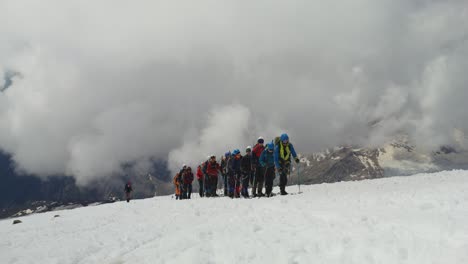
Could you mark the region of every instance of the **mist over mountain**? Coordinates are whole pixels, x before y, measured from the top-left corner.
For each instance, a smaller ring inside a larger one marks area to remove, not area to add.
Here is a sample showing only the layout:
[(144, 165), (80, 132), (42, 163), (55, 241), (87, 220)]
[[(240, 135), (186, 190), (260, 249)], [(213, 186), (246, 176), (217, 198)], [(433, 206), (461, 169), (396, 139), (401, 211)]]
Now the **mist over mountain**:
[(172, 187), (169, 183), (170, 179), (165, 163), (161, 162), (155, 163), (151, 172), (143, 172), (139, 174), (111, 177), (104, 179), (99, 179), (86, 186), (78, 186), (75, 179), (70, 176), (50, 176), (44, 179), (31, 175), (19, 175), (15, 173), (14, 166), (10, 156), (0, 153), (0, 218), (12, 216), (20, 211), (28, 209), (29, 213), (38, 212), (42, 212), (65, 206), (73, 207), (80, 206), (85, 206), (92, 203), (101, 202), (112, 202), (123, 199), (124, 195), (123, 191), (124, 185), (127, 181), (131, 181), (134, 189), (133, 197), (137, 199), (152, 197), (156, 195), (166, 195), (172, 193)]
[(453, 130), (468, 131), (468, 112), (464, 110), (468, 96), (468, 19), (466, 2), (458, 0), (442, 1), (370, 0), (294, 1), (143, 1), (131, 2), (116, 0), (67, 2), (55, 0), (21, 2), (6, 0), (0, 3), (0, 10), (5, 10), (0, 17), (0, 110), (0, 149), (12, 159), (9, 168), (19, 175), (34, 175), (44, 180), (54, 175), (72, 177), (77, 186), (88, 187), (101, 180), (122, 179), (128, 174), (151, 171), (155, 160), (166, 162), (171, 175), (184, 163), (194, 166), (213, 153), (219, 155), (227, 150), (252, 145), (259, 135), (271, 139), (283, 132), (289, 133), (297, 151), (305, 155), (341, 146), (357, 146), (376, 150), (401, 134), (406, 134), (411, 142), (428, 153), (440, 150), (441, 146), (457, 146), (457, 137)]
[(440, 149), (428, 152), (423, 148), (413, 145), (401, 138), (391, 141), (377, 148), (369, 148), (353, 146), (342, 146), (328, 149), (322, 152), (303, 155), (301, 158), (302, 163), (296, 167), (291, 177), (291, 184), (310, 184), (329, 183), (345, 181), (351, 181), (380, 178), (385, 177), (413, 175), (419, 173), (427, 173), (445, 171), (445, 170), (468, 169), (468, 150), (450, 146), (442, 146)]

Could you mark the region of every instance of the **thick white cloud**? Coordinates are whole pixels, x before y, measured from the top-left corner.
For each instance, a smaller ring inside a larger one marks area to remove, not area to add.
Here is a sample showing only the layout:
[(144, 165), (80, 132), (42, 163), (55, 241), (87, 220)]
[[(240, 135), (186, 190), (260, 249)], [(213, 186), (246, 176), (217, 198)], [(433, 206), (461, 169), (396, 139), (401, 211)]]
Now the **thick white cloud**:
[[(94, 178), (122, 173), (120, 165), (124, 163), (146, 164), (153, 159), (169, 159), (172, 168), (188, 161), (193, 162), (212, 152), (218, 155), (228, 148), (244, 148), (259, 135), (270, 136), (288, 130), (301, 153), (339, 144), (378, 144), (399, 132), (405, 132), (420, 143), (430, 147), (453, 142), (453, 128), (468, 129), (468, 113), (464, 108), (468, 92), (468, 6), (465, 1), (348, 0), (268, 1), (114, 1), (21, 1), (5, 0), (0, 3), (0, 70), (19, 72), (8, 89), (0, 93), (0, 149), (12, 154), (19, 170), (39, 175), (62, 174), (74, 175), (82, 185)], [(379, 125), (369, 128), (369, 122), (380, 120)]]

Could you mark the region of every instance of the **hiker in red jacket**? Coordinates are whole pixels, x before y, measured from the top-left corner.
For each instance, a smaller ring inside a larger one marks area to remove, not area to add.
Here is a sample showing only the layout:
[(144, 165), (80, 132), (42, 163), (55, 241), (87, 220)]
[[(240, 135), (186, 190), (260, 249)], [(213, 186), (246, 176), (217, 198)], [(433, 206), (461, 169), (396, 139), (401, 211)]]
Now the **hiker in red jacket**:
[(199, 193), (200, 197), (203, 197), (204, 195), (204, 176), (202, 170), (202, 168), (204, 164), (204, 162), (202, 162), (201, 165), (199, 165), (197, 169), (197, 173), (196, 174), (199, 185)]
[(264, 172), (263, 168), (260, 164), (259, 160), (261, 155), (265, 148), (264, 143), (264, 139), (260, 136), (257, 141), (257, 143), (254, 147), (252, 151), (252, 166), (254, 170), (253, 177), (252, 193), (253, 197), (260, 196), (260, 197), (265, 195), (262, 192), (264, 181)]
[(216, 160), (216, 156), (215, 155), (211, 155), (209, 161), (206, 162), (202, 170), (203, 173), (206, 178), (205, 179), (205, 193), (207, 197), (215, 196), (219, 196), (216, 194), (218, 179), (218, 174), (222, 172), (220, 166)]
[(191, 199), (192, 188), (192, 184), (194, 179), (194, 175), (193, 175), (191, 167), (187, 167), (183, 175), (183, 184), (184, 186), (183, 191), (184, 191), (182, 195), (183, 197), (183, 199)]

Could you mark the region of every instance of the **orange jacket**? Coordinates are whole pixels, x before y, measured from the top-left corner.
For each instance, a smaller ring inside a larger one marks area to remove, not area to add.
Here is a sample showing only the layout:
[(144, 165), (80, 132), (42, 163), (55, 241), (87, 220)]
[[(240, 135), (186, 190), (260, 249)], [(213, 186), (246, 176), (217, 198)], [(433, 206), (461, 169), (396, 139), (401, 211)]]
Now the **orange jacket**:
[(174, 176), (173, 181), (173, 182), (175, 186), (175, 195), (180, 195), (181, 193), (180, 189), (179, 180), (180, 180), (179, 173), (178, 173)]

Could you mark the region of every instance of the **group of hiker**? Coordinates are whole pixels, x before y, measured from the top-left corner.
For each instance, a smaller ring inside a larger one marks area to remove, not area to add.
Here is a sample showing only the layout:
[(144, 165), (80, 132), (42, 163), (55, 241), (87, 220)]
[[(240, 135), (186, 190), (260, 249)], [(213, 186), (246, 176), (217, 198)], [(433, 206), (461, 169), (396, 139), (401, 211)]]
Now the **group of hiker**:
[[(273, 183), (277, 172), (279, 175), (279, 186), (281, 195), (287, 195), (286, 187), (291, 168), (291, 161), (293, 158), (296, 163), (300, 162), (293, 145), (290, 143), (288, 134), (283, 134), (271, 142), (266, 144), (263, 138), (259, 137), (254, 147), (248, 146), (245, 150), (245, 155), (242, 155), (239, 149), (226, 152), (218, 164), (215, 155), (210, 155), (207, 160), (198, 165), (196, 175), (199, 186), (199, 193), (200, 197), (213, 197), (220, 196), (216, 193), (218, 185), (218, 177), (222, 176), (224, 195), (233, 198), (249, 198), (249, 185), (252, 185), (252, 197), (272, 197)], [(173, 178), (176, 199), (190, 199), (192, 192), (192, 184), (194, 180), (194, 175), (191, 168), (184, 164), (181, 169)], [(265, 192), (262, 191), (265, 186)]]

